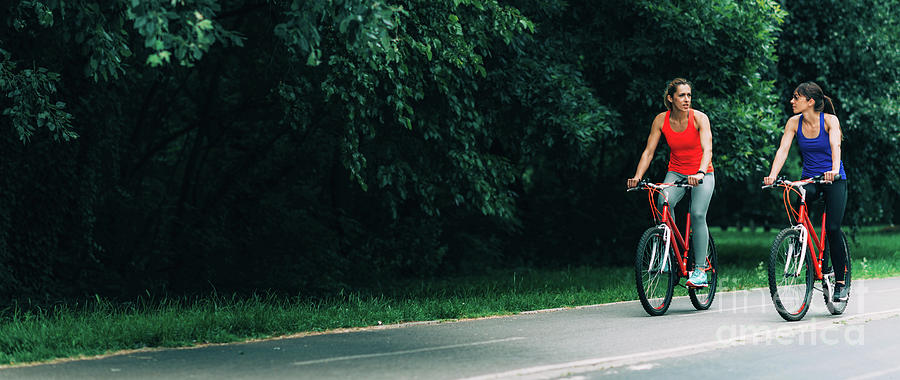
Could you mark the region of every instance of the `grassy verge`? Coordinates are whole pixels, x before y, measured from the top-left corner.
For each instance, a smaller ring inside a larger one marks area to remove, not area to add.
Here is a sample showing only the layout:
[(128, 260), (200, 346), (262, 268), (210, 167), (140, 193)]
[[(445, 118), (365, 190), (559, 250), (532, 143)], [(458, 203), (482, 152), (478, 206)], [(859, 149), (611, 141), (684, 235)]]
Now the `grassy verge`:
[[(179, 347), (210, 343), (221, 343), (298, 333), (416, 321), (467, 318), (509, 314), (530, 310), (622, 301), (635, 299), (632, 269), (628, 267), (614, 268), (592, 268), (583, 267), (561, 270), (522, 270), (497, 272), (486, 275), (416, 283), (379, 295), (350, 294), (319, 301), (269, 295), (237, 298), (214, 295), (193, 299), (139, 299), (131, 303), (116, 305), (98, 298), (82, 304), (57, 306), (50, 309), (23, 311), (14, 306), (3, 311), (0, 320), (0, 365), (14, 364), (150, 347)], [(719, 291), (737, 290), (767, 286), (763, 262), (776, 231), (732, 231), (712, 230), (719, 252), (720, 268)], [(861, 230), (851, 244), (855, 278), (900, 276), (900, 234), (872, 227)]]

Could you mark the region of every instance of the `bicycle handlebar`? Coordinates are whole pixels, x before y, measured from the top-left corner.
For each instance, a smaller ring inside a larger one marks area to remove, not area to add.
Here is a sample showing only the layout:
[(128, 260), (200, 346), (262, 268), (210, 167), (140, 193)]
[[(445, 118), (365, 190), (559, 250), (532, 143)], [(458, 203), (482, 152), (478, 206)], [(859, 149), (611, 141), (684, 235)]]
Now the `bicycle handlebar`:
[[(826, 181), (824, 178), (824, 174), (821, 174), (807, 179), (795, 181), (790, 181), (786, 179), (786, 177), (781, 176), (776, 179), (771, 185), (763, 185), (762, 188), (764, 189), (782, 185), (797, 187), (812, 183), (821, 184), (828, 184), (834, 181)], [(837, 180), (841, 178), (840, 174), (836, 174), (833, 180)]]
[[(652, 188), (660, 190), (670, 187), (681, 187), (690, 188), (695, 187), (688, 183), (686, 178), (682, 178), (672, 183), (652, 183), (647, 179), (643, 179), (634, 187), (627, 189), (628, 192), (632, 191), (636, 191), (643, 190), (648, 188)], [(703, 180), (702, 179), (698, 181), (698, 184), (702, 184)]]

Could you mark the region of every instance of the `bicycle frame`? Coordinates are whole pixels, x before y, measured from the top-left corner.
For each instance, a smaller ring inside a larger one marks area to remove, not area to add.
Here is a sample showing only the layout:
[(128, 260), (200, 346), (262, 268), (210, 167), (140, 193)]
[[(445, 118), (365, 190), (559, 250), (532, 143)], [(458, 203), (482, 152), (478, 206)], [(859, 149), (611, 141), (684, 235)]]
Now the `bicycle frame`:
[[(823, 211), (821, 229), (822, 233), (821, 237), (817, 236), (816, 231), (809, 217), (807, 206), (805, 199), (806, 195), (806, 189), (800, 184), (804, 181), (789, 182), (791, 181), (784, 181), (789, 185), (797, 189), (800, 194), (800, 201), (798, 222), (793, 228), (800, 230), (802, 243), (800, 260), (802, 261), (807, 253), (807, 247), (813, 247), (810, 249), (813, 253), (814, 269), (815, 279), (820, 280), (823, 278), (822, 265), (824, 261), (825, 239), (826, 235), (825, 226), (825, 214)], [(786, 260), (786, 269), (789, 264), (791, 260)], [(801, 267), (798, 267), (798, 276)]]
[[(635, 257), (635, 281), (638, 297), (644, 310), (651, 316), (663, 315), (670, 307), (675, 285), (682, 286), (687, 289), (691, 304), (698, 310), (708, 310), (714, 300), (717, 283), (717, 255), (714, 242), (710, 235), (708, 244), (709, 254), (706, 260), (706, 268), (696, 268), (707, 273), (706, 281), (691, 282), (689, 275), (689, 266), (694, 267), (688, 262), (691, 242), (691, 213), (688, 211), (683, 235), (675, 221), (675, 217), (672, 212), (675, 205), (670, 205), (668, 195), (664, 190), (670, 187), (692, 188), (687, 180), (683, 179), (670, 183), (651, 183), (646, 178), (626, 191), (636, 191), (647, 190), (650, 209), (655, 224), (646, 229), (641, 237)], [(688, 278), (684, 285), (680, 284), (682, 278)]]
[[(664, 202), (661, 217), (656, 217), (661, 225), (665, 225), (665, 230), (668, 235), (665, 240), (667, 245), (674, 240), (670, 237), (674, 237), (675, 244), (672, 247), (674, 251), (678, 266), (683, 277), (688, 277), (687, 262), (687, 255), (690, 248), (690, 241), (685, 238), (690, 236), (690, 213), (687, 214), (685, 235), (682, 235), (675, 222), (673, 217), (670, 213), (670, 208), (667, 198)], [(663, 258), (665, 267), (667, 256)], [(667, 248), (662, 252), (668, 252), (668, 247), (664, 247)]]
[[(849, 297), (850, 275), (849, 249), (845, 240), (841, 242), (846, 250), (847, 258), (844, 274), (843, 287), (839, 297), (836, 290), (840, 285), (835, 274), (823, 274), (823, 266), (826, 260), (826, 212), (822, 212), (821, 236), (818, 236), (813, 222), (808, 213), (807, 190), (804, 186), (808, 184), (830, 184), (832, 180), (825, 181), (825, 174), (820, 174), (811, 178), (794, 181), (788, 181), (781, 176), (762, 188), (778, 187), (783, 189), (783, 201), (785, 210), (788, 215), (790, 227), (783, 229), (774, 240), (768, 260), (768, 278), (770, 294), (777, 312), (787, 321), (797, 321), (803, 318), (809, 310), (810, 300), (813, 290), (819, 290), (823, 293), (826, 308), (832, 315), (843, 314)], [(795, 192), (799, 197), (799, 205), (795, 207), (791, 200), (791, 192)], [(821, 281), (821, 288), (815, 289), (814, 281)]]
[[(684, 277), (688, 277), (689, 273), (687, 266), (687, 259), (690, 246), (690, 234), (691, 230), (690, 217), (690, 212), (687, 213), (685, 228), (685, 234), (682, 235), (670, 211), (671, 210), (668, 199), (662, 190), (668, 187), (678, 186), (681, 187), (690, 187), (683, 184), (655, 184), (643, 181), (637, 186), (627, 191), (644, 189), (649, 190), (648, 194), (648, 198), (655, 222), (658, 223), (659, 227), (664, 229), (664, 238), (666, 246), (664, 252), (668, 252), (670, 244), (674, 251), (678, 266), (680, 270), (680, 276)], [(656, 203), (653, 196), (655, 192), (659, 193), (664, 199), (662, 212), (656, 207)], [(668, 255), (664, 255), (662, 264), (665, 268), (668, 259)], [(671, 245), (674, 238), (675, 245)], [(653, 264), (653, 259), (651, 259), (651, 267)]]

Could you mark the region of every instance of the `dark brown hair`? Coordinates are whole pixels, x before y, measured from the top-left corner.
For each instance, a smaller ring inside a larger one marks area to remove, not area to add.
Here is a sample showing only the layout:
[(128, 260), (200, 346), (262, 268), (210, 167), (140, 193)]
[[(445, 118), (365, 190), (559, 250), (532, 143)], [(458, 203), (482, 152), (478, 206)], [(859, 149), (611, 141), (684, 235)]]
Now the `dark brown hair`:
[(825, 96), (820, 86), (813, 82), (803, 82), (794, 91), (799, 94), (815, 101), (814, 110), (818, 112), (824, 112), (837, 115), (831, 98)]

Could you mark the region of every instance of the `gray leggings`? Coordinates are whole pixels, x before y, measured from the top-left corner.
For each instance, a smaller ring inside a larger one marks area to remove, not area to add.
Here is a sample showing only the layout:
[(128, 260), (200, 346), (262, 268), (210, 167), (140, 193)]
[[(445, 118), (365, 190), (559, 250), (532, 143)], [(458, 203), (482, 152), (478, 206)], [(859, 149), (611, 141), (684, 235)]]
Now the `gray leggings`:
[[(706, 267), (706, 263), (708, 252), (709, 233), (706, 218), (708, 208), (715, 186), (715, 178), (713, 173), (707, 173), (703, 179), (703, 183), (691, 189), (691, 205), (690, 210), (692, 231), (693, 231), (692, 243), (696, 265), (702, 267)], [(675, 206), (682, 198), (686, 192), (686, 188), (676, 187), (669, 187), (664, 190), (665, 195), (668, 197), (670, 210), (674, 210)], [(688, 176), (670, 171), (665, 175), (664, 183), (671, 183)], [(662, 194), (658, 199), (658, 205), (661, 209), (664, 199)]]

